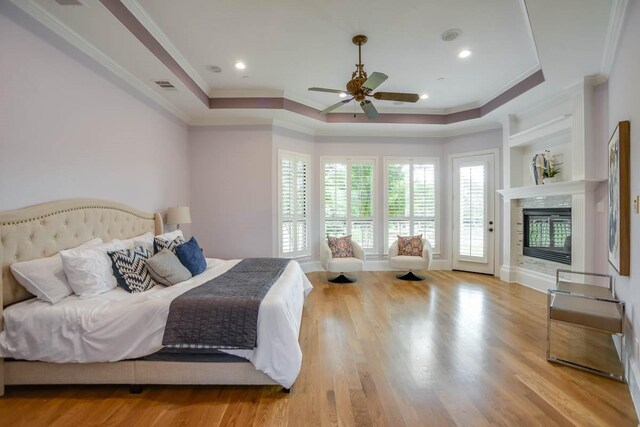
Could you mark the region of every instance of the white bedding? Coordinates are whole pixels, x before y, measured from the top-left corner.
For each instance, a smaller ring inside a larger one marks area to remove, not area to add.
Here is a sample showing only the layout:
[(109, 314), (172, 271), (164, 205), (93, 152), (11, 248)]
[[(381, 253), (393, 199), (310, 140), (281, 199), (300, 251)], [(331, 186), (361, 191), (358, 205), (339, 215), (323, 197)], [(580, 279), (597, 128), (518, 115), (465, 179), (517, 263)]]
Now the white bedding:
[[(4, 312), (4, 330), (0, 335), (0, 356), (24, 360), (34, 360), (58, 363), (78, 362), (83, 363), (117, 361), (147, 356), (160, 350), (166, 321), (171, 301), (181, 294), (225, 272), (241, 260), (227, 261), (207, 258), (208, 267), (205, 272), (189, 280), (170, 287), (157, 286), (143, 293), (130, 294), (119, 287), (113, 290), (90, 299), (80, 299), (75, 294), (54, 305), (33, 298), (6, 308)], [(264, 298), (259, 309), (257, 347), (253, 350), (226, 350), (227, 353), (238, 355), (251, 361), (255, 367), (286, 388), (291, 387), (301, 368), (302, 354), (298, 341), (304, 298), (313, 288), (297, 262), (292, 260)]]

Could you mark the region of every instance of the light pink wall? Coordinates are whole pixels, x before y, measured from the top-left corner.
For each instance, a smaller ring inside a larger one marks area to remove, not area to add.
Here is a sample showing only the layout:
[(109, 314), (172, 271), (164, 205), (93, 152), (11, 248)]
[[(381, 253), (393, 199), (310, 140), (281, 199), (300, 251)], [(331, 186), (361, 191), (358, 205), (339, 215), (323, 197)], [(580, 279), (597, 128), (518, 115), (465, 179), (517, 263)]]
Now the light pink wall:
[(27, 15), (9, 2), (0, 3), (0, 210), (16, 208), (58, 199), (84, 197), (101, 198), (121, 202), (146, 211), (164, 211), (168, 205), (189, 204), (189, 195), (187, 146), (188, 128), (145, 99), (135, 95), (136, 90), (122, 83), (99, 65)]
[[(626, 120), (631, 120), (631, 192), (632, 198), (640, 193), (640, 178), (637, 167), (640, 163), (640, 56), (638, 52), (638, 42), (640, 38), (640, 2), (631, 1), (628, 5), (622, 34), (608, 85), (609, 99), (608, 105), (609, 115), (609, 123), (608, 136), (612, 133), (619, 121)], [(640, 330), (640, 264), (640, 215), (631, 212), (631, 275), (627, 277), (618, 276), (613, 268), (609, 266), (609, 271), (616, 276), (616, 288), (618, 295), (627, 303), (627, 314), (635, 331), (636, 338)], [(601, 150), (603, 156), (606, 156), (606, 149), (604, 145)]]
[(272, 205), (273, 201), (272, 190), (272, 126), (221, 126), (215, 127), (194, 127), (189, 130), (189, 163), (191, 171), (191, 197), (192, 231), (203, 248), (207, 256), (226, 259), (236, 258), (273, 256)]
[[(219, 126), (215, 127), (193, 127), (189, 134), (190, 148), (192, 229), (209, 256), (224, 258), (255, 256), (271, 256), (277, 254), (277, 158), (278, 148), (309, 154), (312, 158), (311, 201), (312, 224), (310, 238), (313, 259), (318, 260), (320, 232), (320, 157), (331, 155), (351, 155), (374, 156), (378, 159), (377, 203), (383, 203), (383, 183), (382, 164), (384, 156), (421, 156), (438, 158), (440, 163), (441, 209), (441, 259), (447, 259), (449, 244), (446, 231), (449, 227), (447, 199), (448, 177), (447, 165), (448, 154), (502, 147), (501, 129), (448, 138), (338, 137), (314, 137), (298, 132), (272, 126)], [(382, 217), (378, 219), (378, 234), (383, 235)], [(384, 250), (380, 241), (379, 250)]]

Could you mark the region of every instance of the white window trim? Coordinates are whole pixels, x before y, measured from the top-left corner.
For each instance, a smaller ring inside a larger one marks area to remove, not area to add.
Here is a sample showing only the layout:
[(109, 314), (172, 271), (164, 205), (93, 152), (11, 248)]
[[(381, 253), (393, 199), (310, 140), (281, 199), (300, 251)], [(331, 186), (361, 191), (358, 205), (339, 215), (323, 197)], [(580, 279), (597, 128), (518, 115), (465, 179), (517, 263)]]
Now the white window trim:
[[(324, 186), (325, 180), (325, 163), (343, 162), (348, 164), (362, 162), (371, 162), (373, 175), (372, 178), (372, 206), (373, 248), (366, 248), (365, 253), (370, 254), (374, 254), (378, 253), (379, 236), (378, 223), (378, 192), (377, 188), (378, 164), (378, 158), (375, 156), (320, 156), (320, 176), (319, 180), (320, 184), (320, 206), (319, 210), (320, 220), (320, 228), (319, 230), (321, 239), (327, 239), (324, 234), (325, 226), (325, 190)], [(348, 221), (359, 220), (351, 217), (351, 201), (350, 192), (348, 189), (347, 212), (348, 233), (350, 225)], [(351, 175), (348, 167), (347, 180), (347, 186), (350, 190)]]
[(436, 157), (420, 157), (408, 156), (410, 157), (385, 156), (383, 159), (383, 176), (384, 198), (383, 214), (384, 220), (383, 229), (384, 253), (388, 254), (389, 247), (391, 243), (388, 240), (388, 168), (389, 163), (430, 164), (434, 164), (435, 206), (435, 228), (436, 244), (432, 247), (434, 255), (440, 255), (442, 234), (440, 224), (441, 201), (440, 192), (440, 159)]
[[(278, 247), (278, 253), (280, 257), (295, 258), (302, 258), (310, 256), (312, 252), (311, 249), (310, 230), (312, 226), (312, 210), (310, 205), (312, 194), (312, 160), (310, 154), (301, 153), (282, 149), (278, 149), (277, 168), (277, 174), (278, 186), (277, 190), (278, 210), (277, 235)], [(282, 175), (281, 162), (284, 157), (289, 157), (295, 159), (300, 159), (307, 162), (307, 184), (306, 199), (307, 213), (305, 218), (307, 223), (306, 233), (307, 247), (305, 251), (299, 251), (283, 253), (282, 248), (282, 225), (283, 221), (282, 208)]]

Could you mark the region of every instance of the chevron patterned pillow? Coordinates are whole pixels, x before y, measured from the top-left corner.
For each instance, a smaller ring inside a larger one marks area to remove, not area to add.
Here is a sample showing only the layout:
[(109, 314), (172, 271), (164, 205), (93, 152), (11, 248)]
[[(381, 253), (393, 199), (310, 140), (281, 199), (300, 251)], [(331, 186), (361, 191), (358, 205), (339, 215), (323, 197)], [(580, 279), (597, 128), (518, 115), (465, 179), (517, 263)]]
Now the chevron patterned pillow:
[(141, 246), (133, 249), (129, 249), (107, 252), (112, 261), (113, 272), (119, 285), (127, 291), (131, 293), (143, 292), (151, 288), (157, 284), (150, 274), (147, 268), (146, 260), (152, 256), (152, 252)]
[(175, 255), (175, 248), (179, 245), (185, 243), (185, 239), (180, 236), (171, 241), (158, 237), (154, 237), (154, 253), (158, 253), (164, 249), (170, 249)]

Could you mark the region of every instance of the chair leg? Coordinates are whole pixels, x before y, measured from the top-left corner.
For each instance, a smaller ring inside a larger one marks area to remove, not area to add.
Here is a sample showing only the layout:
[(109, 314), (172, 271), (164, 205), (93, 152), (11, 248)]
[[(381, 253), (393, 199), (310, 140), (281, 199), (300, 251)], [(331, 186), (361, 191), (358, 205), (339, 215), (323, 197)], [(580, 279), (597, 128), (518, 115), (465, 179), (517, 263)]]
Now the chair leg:
[(415, 274), (410, 270), (409, 272), (403, 275), (397, 275), (396, 278), (407, 281), (421, 281), (425, 279), (423, 276), (420, 276)]
[(328, 279), (329, 282), (334, 283), (343, 283), (341, 284), (348, 283), (352, 283), (356, 281), (355, 279), (352, 279), (348, 277), (343, 273), (341, 272), (338, 276), (332, 279)]

